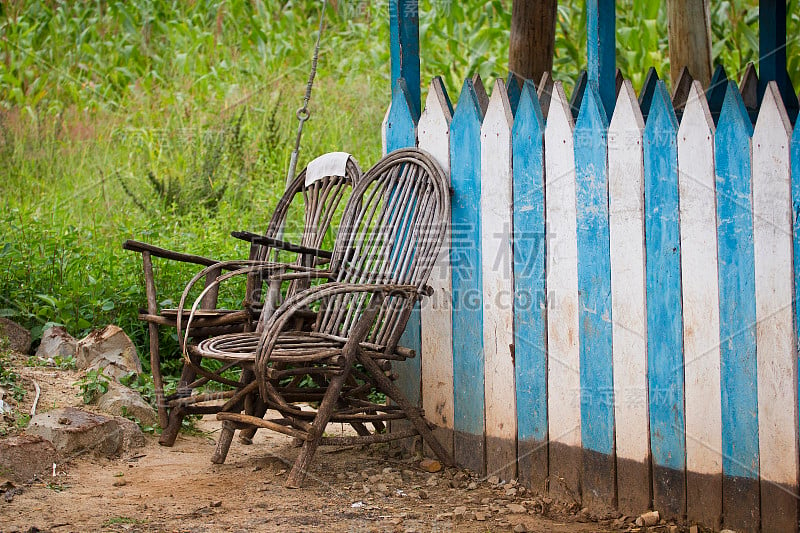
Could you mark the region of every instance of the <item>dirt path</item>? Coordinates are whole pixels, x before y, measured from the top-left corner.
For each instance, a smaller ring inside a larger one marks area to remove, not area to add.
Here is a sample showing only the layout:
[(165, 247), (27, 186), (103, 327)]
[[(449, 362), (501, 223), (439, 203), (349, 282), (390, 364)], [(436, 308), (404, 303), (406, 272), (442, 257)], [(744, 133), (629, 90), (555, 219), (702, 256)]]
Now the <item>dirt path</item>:
[[(289, 437), (261, 430), (250, 447), (235, 441), (225, 465), (214, 465), (210, 462), (219, 423), (211, 417), (198, 422), (205, 434), (190, 436), (181, 435), (173, 448), (160, 447), (154, 436), (148, 436), (146, 446), (114, 459), (81, 456), (57, 467), (57, 475), (25, 486), (10, 502), (0, 501), (0, 532), (23, 531), (163, 531), (172, 532), (251, 531), (420, 531), (484, 532), (522, 530), (520, 523), (529, 531), (581, 533), (612, 530), (621, 523), (580, 523), (586, 518), (572, 514), (513, 485), (492, 484), (455, 468), (433, 473), (422, 471), (413, 458), (404, 458), (386, 445), (367, 448), (321, 448), (305, 488), (294, 491), (283, 486), (287, 471), (298, 451)], [(24, 376), (38, 380), (43, 390), (42, 410), (79, 403), (71, 386), (78, 374), (51, 369), (20, 369)], [(327, 429), (332, 433), (342, 431), (338, 426)], [(543, 506), (550, 518), (541, 515)]]

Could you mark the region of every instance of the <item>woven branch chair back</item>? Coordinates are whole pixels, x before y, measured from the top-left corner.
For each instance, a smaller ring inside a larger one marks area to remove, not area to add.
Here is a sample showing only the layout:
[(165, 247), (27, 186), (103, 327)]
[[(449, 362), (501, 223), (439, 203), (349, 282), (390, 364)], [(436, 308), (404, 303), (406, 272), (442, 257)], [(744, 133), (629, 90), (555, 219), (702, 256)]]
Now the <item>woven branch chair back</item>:
[[(449, 217), (449, 190), (444, 172), (431, 156), (417, 149), (402, 149), (388, 155), (365, 174), (354, 188), (351, 198), (346, 207), (331, 259), (331, 270), (337, 274), (336, 281), (357, 284), (412, 285), (422, 290), (425, 286), (445, 235)], [(371, 300), (368, 292), (332, 296), (322, 302), (314, 328), (316, 332), (345, 339)], [(401, 296), (392, 296), (385, 299), (367, 341), (394, 350), (405, 327), (415, 302)]]

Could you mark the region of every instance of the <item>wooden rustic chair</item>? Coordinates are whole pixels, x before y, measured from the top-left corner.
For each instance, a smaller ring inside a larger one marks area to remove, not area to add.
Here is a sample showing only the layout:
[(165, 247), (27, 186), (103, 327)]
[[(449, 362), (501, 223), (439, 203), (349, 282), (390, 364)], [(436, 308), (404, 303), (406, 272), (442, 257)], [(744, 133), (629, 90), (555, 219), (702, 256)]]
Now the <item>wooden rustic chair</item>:
[[(299, 438), (304, 444), (286, 483), (290, 487), (300, 487), (318, 446), (385, 442), (420, 434), (443, 463), (452, 464), (452, 459), (432, 434), (421, 409), (411, 403), (391, 380), (390, 363), (415, 356), (414, 351), (397, 345), (415, 304), (431, 291), (426, 284), (449, 222), (449, 191), (443, 171), (431, 157), (415, 148), (392, 152), (370, 169), (356, 186), (347, 205), (328, 269), (290, 269), (268, 264), (260, 265), (276, 279), (322, 279), (326, 282), (293, 294), (274, 313), (263, 312), (256, 331), (215, 336), (194, 346), (186, 344), (187, 354), (242, 365), (256, 376), (230, 397), (216, 418), (225, 421), (212, 462), (224, 463), (235, 429), (266, 428)], [(347, 437), (332, 437), (323, 435), (329, 421), (350, 424), (358, 435)], [(240, 413), (252, 397), (281, 416), (268, 420), (261, 417), (265, 409), (256, 413)], [(314, 309), (316, 318), (311, 329), (303, 331), (290, 327), (298, 313), (302, 314)], [(386, 421), (409, 419), (412, 428), (386, 434)], [(386, 395), (393, 404), (379, 403), (369, 399), (372, 388)], [(298, 377), (314, 383), (311, 387), (300, 387)]]
[[(139, 319), (147, 322), (149, 326), (151, 368), (156, 392), (159, 421), (163, 431), (160, 440), (163, 445), (173, 445), (184, 416), (196, 411), (181, 404), (181, 399), (191, 395), (192, 390), (208, 382), (210, 378), (203, 376), (196, 380), (199, 364), (185, 364), (175, 395), (165, 398), (158, 336), (160, 327), (178, 328), (179, 310), (175, 308), (158, 309), (158, 297), (153, 270), (152, 256), (209, 267), (203, 271), (207, 288), (199, 306), (192, 334), (195, 339), (226, 333), (253, 330), (264, 305), (263, 281), (257, 271), (247, 277), (243, 306), (239, 309), (217, 309), (218, 286), (211, 284), (223, 270), (237, 268), (233, 265), (204, 257), (171, 251), (129, 239), (122, 248), (142, 254), (148, 308), (140, 311)], [(341, 207), (351, 187), (361, 177), (361, 170), (353, 157), (342, 152), (318, 157), (292, 181), (279, 201), (264, 233), (260, 235), (246, 232), (234, 232), (234, 236), (251, 242), (248, 260), (262, 262), (282, 251), (296, 255), (295, 263), (301, 265), (325, 264), (331, 258), (331, 252), (320, 250), (326, 234), (336, 229), (336, 218), (341, 216)], [(288, 243), (283, 238), (289, 217), (302, 219), (299, 244)], [(280, 286), (274, 284), (267, 292), (273, 298), (268, 304), (275, 307), (280, 303)], [(288, 296), (303, 286), (296, 284), (288, 288)], [(339, 169), (330, 169), (330, 161)]]

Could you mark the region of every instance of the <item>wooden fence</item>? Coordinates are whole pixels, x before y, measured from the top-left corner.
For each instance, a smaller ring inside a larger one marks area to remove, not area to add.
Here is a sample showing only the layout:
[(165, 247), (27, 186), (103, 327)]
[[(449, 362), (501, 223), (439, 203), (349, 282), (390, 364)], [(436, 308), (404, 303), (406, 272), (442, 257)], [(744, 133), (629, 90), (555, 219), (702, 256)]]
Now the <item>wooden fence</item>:
[(759, 107), (755, 69), (749, 69), (740, 88), (718, 71), (708, 91), (687, 77), (678, 84), (675, 103), (655, 74), (649, 77), (638, 99), (629, 81), (617, 80), (616, 102), (606, 103), (595, 82), (581, 82), (569, 101), (561, 82), (497, 81), (489, 99), (478, 77), (465, 81), (454, 111), (440, 78), (432, 81), (420, 119), (401, 77), (395, 88), (384, 131), (387, 151), (415, 144), (432, 154), (449, 174), (453, 191), (450, 246), (440, 257), (433, 276), (434, 295), (407, 331), (406, 341), (423, 355), (401, 369), (404, 390), (421, 404), (461, 466), (504, 479), (518, 478), (531, 489), (601, 511), (612, 509), (631, 515), (654, 507), (665, 517), (742, 530), (798, 531), (798, 321), (795, 301), (800, 279), (800, 124), (794, 130), (775, 82), (768, 83)]

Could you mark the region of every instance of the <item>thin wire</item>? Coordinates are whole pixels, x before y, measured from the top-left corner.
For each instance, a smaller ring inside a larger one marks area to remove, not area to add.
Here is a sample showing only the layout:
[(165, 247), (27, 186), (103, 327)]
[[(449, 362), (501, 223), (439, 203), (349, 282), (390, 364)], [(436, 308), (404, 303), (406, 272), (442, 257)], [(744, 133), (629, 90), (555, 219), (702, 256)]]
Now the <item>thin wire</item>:
[(287, 176), (287, 185), (291, 183), (295, 176), (304, 124), (309, 119), (311, 115), (308, 107), (311, 97), (314, 79), (316, 74), (319, 55), (321, 37), (324, 23), (324, 17), (327, 0), (322, 0), (322, 4), (320, 12), (318, 33), (310, 72), (302, 107), (298, 109), (296, 113), (299, 123), (295, 142), (295, 146), (291, 156), (290, 164)]

